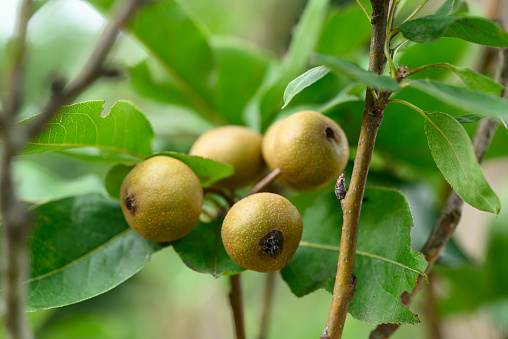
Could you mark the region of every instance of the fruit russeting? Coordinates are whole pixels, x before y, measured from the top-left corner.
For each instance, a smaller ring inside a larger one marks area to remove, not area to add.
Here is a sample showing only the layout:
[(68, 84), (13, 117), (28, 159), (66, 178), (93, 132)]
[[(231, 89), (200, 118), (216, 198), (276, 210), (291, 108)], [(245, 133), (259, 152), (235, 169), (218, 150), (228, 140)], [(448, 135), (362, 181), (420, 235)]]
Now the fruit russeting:
[(201, 212), (203, 201), (203, 191), (199, 180), (193, 171), (185, 164), (179, 160), (166, 156), (154, 156), (140, 163), (130, 171), (123, 181), (120, 192), (121, 206), (123, 213), (128, 224), (134, 231), (147, 240), (158, 242), (167, 242), (179, 239), (188, 234), (197, 223)]
[(292, 258), (301, 240), (303, 229), (303, 223), (297, 208), (285, 198), (279, 195), (271, 193), (258, 193), (249, 196), (236, 203), (227, 214), (224, 220), (221, 233), (224, 246), (229, 256), (237, 263), (244, 268), (260, 272), (271, 272), (279, 270), (288, 264)]
[(312, 111), (301, 111), (273, 124), (266, 133), (263, 142), (263, 155), (271, 170), (279, 168), (281, 172), (279, 180), (289, 187), (298, 190), (311, 190), (319, 188), (335, 180), (346, 167), (349, 156), (349, 148), (347, 138), (340, 126), (331, 119), (318, 112)]
[(232, 189), (235, 189), (247, 186), (252, 183), (262, 175), (265, 168), (264, 161), (261, 152), (261, 146), (262, 138), (259, 133), (246, 127), (229, 125), (216, 128), (209, 131), (198, 138), (193, 145), (189, 153), (191, 155), (196, 155), (225, 163), (234, 167), (234, 175), (217, 182), (216, 186)]

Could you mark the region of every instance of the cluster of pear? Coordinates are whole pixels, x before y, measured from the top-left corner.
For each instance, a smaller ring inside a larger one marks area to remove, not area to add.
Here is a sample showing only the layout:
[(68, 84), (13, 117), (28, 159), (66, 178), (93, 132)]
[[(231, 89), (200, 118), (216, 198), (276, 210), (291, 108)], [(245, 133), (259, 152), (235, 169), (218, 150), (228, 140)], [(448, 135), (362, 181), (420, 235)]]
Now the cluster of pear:
[[(213, 129), (196, 140), (189, 153), (232, 165), (235, 171), (234, 175), (215, 183), (215, 187), (233, 190), (248, 186), (260, 179), (266, 171), (266, 164), (271, 170), (280, 169), (279, 181), (296, 190), (311, 190), (320, 188), (337, 178), (346, 166), (349, 156), (349, 148), (345, 133), (334, 121), (320, 113), (312, 111), (301, 111), (274, 123), (263, 137), (257, 132), (242, 126), (225, 126)], [(129, 226), (141, 236), (151, 241), (166, 242), (177, 240), (190, 233), (199, 220), (203, 202), (203, 190), (195, 173), (182, 161), (166, 156), (159, 155), (147, 159), (133, 168), (123, 181), (120, 194), (122, 210)], [(287, 199), (277, 194), (269, 193), (256, 193), (236, 202), (228, 212), (224, 220), (221, 233), (225, 250), (232, 259), (244, 268), (262, 272), (276, 271), (288, 264), (296, 251), (302, 236), (303, 224), (297, 208)]]

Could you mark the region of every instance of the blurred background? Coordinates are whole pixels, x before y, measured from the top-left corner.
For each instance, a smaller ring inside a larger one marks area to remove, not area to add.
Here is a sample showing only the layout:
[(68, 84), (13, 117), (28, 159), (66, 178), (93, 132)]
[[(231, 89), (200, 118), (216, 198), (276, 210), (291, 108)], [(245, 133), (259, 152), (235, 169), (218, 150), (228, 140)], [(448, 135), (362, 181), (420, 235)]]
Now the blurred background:
[[(187, 268), (169, 246), (155, 255), (141, 272), (108, 293), (74, 305), (31, 313), (30, 318), (37, 338), (59, 339), (70, 338), (130, 339), (153, 338), (232, 338), (234, 334), (228, 300), (229, 280), (201, 274)], [(422, 321), (420, 325), (403, 325), (392, 338), (432, 338), (436, 326), (445, 338), (508, 338), (508, 275), (496, 275), (496, 271), (506, 272), (508, 252), (508, 139), (504, 130), (500, 127), (485, 163), (487, 179), (504, 204), (497, 219), (467, 206), (453, 243), (448, 247), (441, 264), (437, 269), (431, 287), (422, 291), (412, 308)], [(40, 8), (30, 21), (29, 32), (30, 47), (22, 117), (28, 117), (38, 112), (48, 98), (50, 83), (57, 76), (72, 78), (86, 61), (97, 37), (105, 23), (103, 16), (87, 3), (77, 0), (35, 1)], [(416, 221), (412, 231), (413, 247), (418, 250), (422, 246), (436, 219), (448, 188), (431, 159), (422, 125), (408, 123), (401, 131), (401, 121), (411, 113), (401, 106), (388, 108), (378, 139), (369, 184), (394, 186), (402, 190), (409, 200)], [(182, 0), (202, 25), (202, 29), (213, 39), (236, 39), (267, 59), (278, 59), (286, 53), (292, 32), (306, 4), (306, 0)], [(19, 194), (28, 201), (39, 202), (87, 192), (104, 192), (103, 181), (105, 174), (116, 161), (107, 155), (88, 150), (53, 152), (17, 157), (15, 172)], [(121, 82), (101, 80), (75, 101), (105, 99), (104, 114), (119, 99), (132, 100), (147, 116), (155, 130), (154, 151), (169, 150), (187, 152), (195, 138), (215, 126), (190, 110), (142, 95), (127, 75)], [(278, 275), (268, 338), (317, 338), (324, 328), (332, 296), (322, 289), (303, 298), (296, 298)], [(368, 61), (369, 26), (355, 1), (335, 0), (318, 48), (318, 52), (339, 55), (364, 66)], [(445, 61), (458, 65), (478, 69), (484, 60), (482, 48), (458, 40), (443, 39), (429, 45), (410, 45), (395, 62), (414, 67), (426, 63)], [(242, 276), (248, 338), (255, 338), (258, 334), (264, 278), (263, 274), (247, 271)], [(108, 61), (129, 70), (150, 55), (132, 36), (121, 35)], [(5, 73), (5, 62), (20, 0), (1, 0), (0, 5), (0, 74)], [(357, 102), (343, 107), (330, 115), (341, 122), (353, 147), (358, 139), (358, 117), (363, 104)], [(366, 338), (374, 327), (349, 317), (346, 323), (344, 338)], [(416, 103), (447, 112), (451, 109), (418, 93), (405, 93)], [(468, 1), (470, 10), (477, 15), (486, 15), (490, 1)], [(426, 5), (421, 15), (433, 13), (444, 1), (432, 1)], [(315, 198), (319, 193), (292, 197), (303, 205)], [(403, 10), (408, 13), (420, 3), (415, 0), (409, 0)], [(488, 277), (479, 285), (470, 285), (478, 275)], [(508, 20), (508, 3), (502, 0), (503, 17)], [(451, 77), (444, 70), (431, 75), (440, 78)], [(473, 134), (476, 125), (472, 124), (466, 128)], [(299, 108), (297, 101), (287, 112)], [(492, 77), (493, 67), (488, 66), (489, 73)]]

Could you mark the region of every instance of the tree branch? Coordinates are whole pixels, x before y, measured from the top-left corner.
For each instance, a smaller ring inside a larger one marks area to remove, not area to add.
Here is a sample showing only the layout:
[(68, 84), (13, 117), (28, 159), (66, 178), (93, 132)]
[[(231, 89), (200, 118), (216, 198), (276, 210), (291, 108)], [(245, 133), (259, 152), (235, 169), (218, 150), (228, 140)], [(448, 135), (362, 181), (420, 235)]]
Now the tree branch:
[[(422, 251), (428, 263), (424, 274), (429, 275), (432, 267), (439, 258), (444, 247), (453, 234), (460, 220), (464, 203), (453, 190), (449, 195), (447, 200), (435, 225), (432, 232), (422, 250)], [(481, 163), (499, 124), (498, 122), (484, 117), (480, 122), (473, 138), (473, 148), (478, 162)], [(390, 337), (401, 324), (380, 324), (370, 335), (369, 339), (385, 339)], [(496, 79), (501, 84), (506, 85), (506, 81), (508, 70), (508, 49), (500, 50), (501, 58), (501, 62)], [(420, 275), (417, 280), (416, 285), (412, 292), (404, 292), (401, 297), (401, 301), (408, 306), (411, 304), (414, 298), (424, 284), (425, 279)], [(503, 91), (503, 97), (506, 97), (506, 91)]]
[[(366, 92), (366, 98), (360, 135), (350, 186), (343, 203), (343, 222), (337, 273), (334, 288), (334, 292), (326, 326), (321, 338), (341, 338), (349, 304), (352, 299), (356, 289), (356, 278), (353, 273), (359, 221), (366, 181), (377, 134), (390, 93), (384, 93), (380, 92), (376, 100), (369, 87)], [(386, 63), (386, 58), (384, 52), (389, 10), (389, 1), (381, 0), (371, 0), (373, 12), (372, 19), (372, 35), (371, 40), (369, 70), (382, 74)]]

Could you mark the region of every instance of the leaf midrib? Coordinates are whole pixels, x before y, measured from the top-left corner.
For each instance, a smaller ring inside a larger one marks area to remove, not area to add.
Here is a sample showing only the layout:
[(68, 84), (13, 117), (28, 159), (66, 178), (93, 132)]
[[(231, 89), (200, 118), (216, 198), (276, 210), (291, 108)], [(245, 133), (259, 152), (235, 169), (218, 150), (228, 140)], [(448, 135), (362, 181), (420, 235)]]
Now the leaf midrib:
[(57, 274), (79, 263), (84, 261), (99, 252), (106, 248), (111, 244), (115, 242), (119, 238), (129, 233), (130, 232), (134, 232), (129, 228), (128, 228), (114, 236), (95, 248), (83, 255), (71, 261), (65, 265), (54, 270), (41, 275), (34, 278), (31, 278), (26, 281), (27, 284), (38, 281)]
[[(367, 257), (384, 261), (391, 264), (396, 265), (419, 274), (424, 274), (424, 273), (400, 263), (390, 259), (371, 253), (363, 251), (356, 250), (356, 254)], [(321, 244), (305, 241), (301, 241), (300, 246), (333, 251), (337, 252), (341, 249), (337, 246)]]

